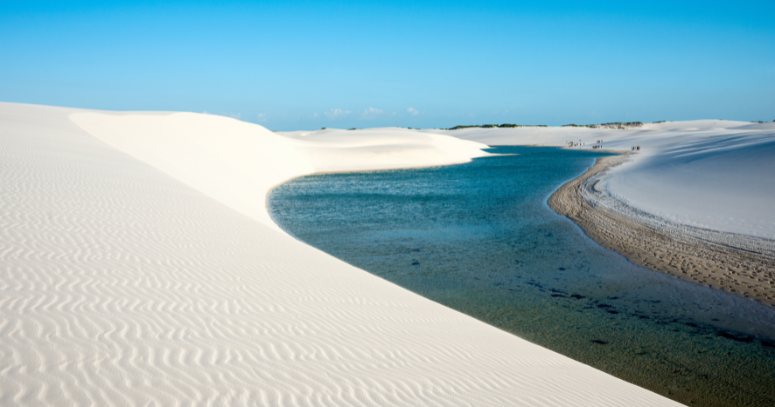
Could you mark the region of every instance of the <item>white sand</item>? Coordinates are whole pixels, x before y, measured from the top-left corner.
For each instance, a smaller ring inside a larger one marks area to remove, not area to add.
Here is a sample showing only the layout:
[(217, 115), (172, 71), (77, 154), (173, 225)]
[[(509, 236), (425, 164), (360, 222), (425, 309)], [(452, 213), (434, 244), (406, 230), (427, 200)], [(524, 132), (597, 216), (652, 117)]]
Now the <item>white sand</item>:
[(256, 126), (221, 117), (192, 114), (115, 114), (40, 106), (0, 103), (0, 392), (0, 405), (407, 405), (542, 405), (649, 406), (675, 403), (418, 296), (290, 238), (269, 221), (263, 198), (270, 187), (290, 177), (315, 171), (461, 163), (479, 154), (482, 146), (445, 137), (396, 130), (370, 132), (366, 142), (355, 132), (330, 132), (325, 136), (285, 137)]
[(644, 128), (627, 130), (568, 128), (467, 129), (435, 132), (494, 145), (564, 145), (568, 141), (581, 141), (587, 144), (578, 148), (591, 148), (595, 141), (602, 139), (605, 149), (630, 151), (631, 146), (641, 146), (641, 151), (633, 155), (631, 160), (613, 169), (598, 186), (616, 198), (637, 208), (671, 221), (698, 227), (771, 239), (775, 238), (775, 123), (755, 124), (740, 122), (713, 120), (647, 124)]

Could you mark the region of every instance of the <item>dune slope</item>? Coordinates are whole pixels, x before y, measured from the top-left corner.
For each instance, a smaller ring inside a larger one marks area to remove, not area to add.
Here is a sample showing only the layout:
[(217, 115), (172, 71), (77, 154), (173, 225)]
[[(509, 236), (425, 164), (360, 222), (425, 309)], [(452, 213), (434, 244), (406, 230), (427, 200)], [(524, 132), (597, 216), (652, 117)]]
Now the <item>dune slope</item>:
[[(316, 170), (306, 151), (258, 127), (218, 117), (186, 114), (115, 114), (6, 103), (0, 105), (0, 405), (450, 405), (587, 405), (604, 406), (673, 405), (670, 401), (427, 300), (300, 243), (268, 224), (262, 197), (268, 188), (288, 177)], [(480, 145), (450, 143), (448, 162), (463, 162), (462, 149), (475, 156)], [(444, 139), (429, 137), (425, 147), (432, 149)]]

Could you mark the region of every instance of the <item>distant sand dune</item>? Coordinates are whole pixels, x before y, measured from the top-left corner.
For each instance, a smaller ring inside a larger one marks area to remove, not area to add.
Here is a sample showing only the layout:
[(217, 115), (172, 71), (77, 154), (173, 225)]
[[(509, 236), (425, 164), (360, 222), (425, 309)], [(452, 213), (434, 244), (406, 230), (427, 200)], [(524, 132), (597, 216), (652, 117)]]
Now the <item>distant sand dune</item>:
[[(416, 295), (300, 243), (268, 224), (263, 201), (267, 188), (287, 177), (314, 170), (307, 157), (311, 154), (258, 127), (214, 116), (141, 114), (109, 116), (72, 109), (2, 103), (0, 111), (0, 405), (259, 405), (263, 406), (458, 405), (560, 405), (631, 406), (674, 405), (671, 401), (530, 343)], [(458, 147), (434, 156), (448, 155), (448, 162), (464, 162), (460, 152), (467, 149), (473, 157), (481, 146), (430, 137), (426, 143)], [(99, 136), (95, 137), (69, 119), (72, 114), (82, 115), (79, 123)]]

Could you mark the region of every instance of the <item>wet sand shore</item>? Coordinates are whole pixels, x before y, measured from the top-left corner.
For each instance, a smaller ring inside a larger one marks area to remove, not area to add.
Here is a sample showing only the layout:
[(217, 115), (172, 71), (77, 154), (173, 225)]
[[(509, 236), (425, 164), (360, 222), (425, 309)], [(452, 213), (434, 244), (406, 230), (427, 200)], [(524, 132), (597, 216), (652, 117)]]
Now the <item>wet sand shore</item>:
[(608, 169), (626, 161), (631, 153), (598, 158), (595, 164), (582, 175), (559, 188), (548, 200), (549, 206), (556, 212), (569, 218), (577, 224), (594, 240), (603, 246), (624, 255), (632, 263), (695, 283), (708, 286), (748, 298), (769, 306), (775, 306), (775, 243), (766, 239), (693, 227), (671, 222), (636, 209), (598, 189), (597, 185)]

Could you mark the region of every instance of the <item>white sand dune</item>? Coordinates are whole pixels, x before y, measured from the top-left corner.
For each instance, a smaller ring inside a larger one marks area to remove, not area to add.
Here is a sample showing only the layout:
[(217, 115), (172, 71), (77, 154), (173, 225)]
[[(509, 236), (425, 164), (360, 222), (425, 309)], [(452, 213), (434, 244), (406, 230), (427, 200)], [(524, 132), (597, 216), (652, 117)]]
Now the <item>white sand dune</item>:
[(2, 103), (0, 114), (0, 405), (258, 405), (262, 406), (457, 405), (530, 405), (649, 406), (675, 403), (418, 296), (290, 238), (269, 221), (263, 197), (270, 187), (288, 178), (313, 171), (459, 163), (481, 154), (479, 145), (436, 135), (376, 132), (365, 142), (345, 133), (299, 140), (278, 135), (256, 126), (221, 117), (192, 114), (113, 113)]
[(632, 146), (641, 146), (640, 150), (627, 162), (613, 169), (598, 186), (631, 206), (671, 221), (698, 227), (771, 239), (775, 237), (775, 123), (756, 124), (717, 120), (694, 121), (647, 124), (642, 128), (626, 130), (575, 128), (546, 128), (486, 129), (478, 128), (434, 132), (493, 145), (564, 145), (569, 141), (582, 142), (586, 145), (577, 148), (591, 148), (595, 141), (603, 139), (604, 149), (629, 151)]
[(374, 132), (364, 139), (344, 132), (299, 140), (278, 135), (257, 126), (222, 117), (184, 113), (168, 114), (146, 113), (119, 114), (40, 106), (1, 103), (0, 108), (0, 362), (0, 405), (254, 405), (269, 406), (444, 405), (554, 405), (635, 406), (676, 404), (667, 399), (532, 344), (414, 294), (335, 259), (278, 231), (267, 216), (263, 197), (272, 186), (288, 178), (313, 171), (461, 163), (481, 154), (481, 145), (438, 135)]

